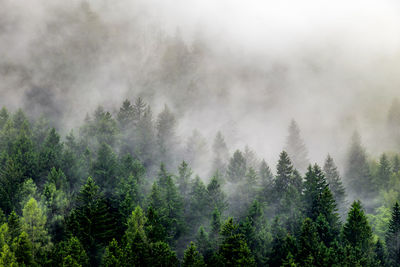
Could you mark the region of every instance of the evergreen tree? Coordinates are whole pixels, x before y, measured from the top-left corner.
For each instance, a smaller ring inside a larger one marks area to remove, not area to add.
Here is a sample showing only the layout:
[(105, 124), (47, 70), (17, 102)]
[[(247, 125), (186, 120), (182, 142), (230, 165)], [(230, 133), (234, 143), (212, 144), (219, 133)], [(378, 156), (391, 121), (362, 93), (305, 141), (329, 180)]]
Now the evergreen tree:
[(308, 152), (305, 146), (303, 139), (302, 139), (300, 134), (300, 130), (296, 122), (297, 121), (292, 120), (289, 127), (289, 134), (286, 141), (286, 145), (285, 149), (290, 157), (293, 163), (294, 168), (298, 169), (299, 171), (304, 172), (306, 169), (309, 163), (308, 156)]
[(340, 214), (344, 214), (345, 213), (346, 205), (346, 195), (344, 186), (342, 184), (341, 178), (338, 170), (337, 167), (334, 162), (332, 157), (328, 154), (328, 155), (325, 161), (324, 168), (324, 172), (329, 188), (333, 195), (338, 207)]
[(185, 203), (188, 202), (190, 186), (192, 172), (190, 168), (186, 162), (182, 161), (178, 168), (177, 184), (179, 191), (185, 202)]
[(119, 124), (121, 131), (124, 131), (132, 127), (133, 122), (134, 118), (134, 108), (131, 103), (128, 99), (125, 99), (122, 105), (119, 110), (118, 114), (117, 115), (117, 120)]
[(255, 261), (253, 256), (242, 234), (237, 233), (238, 226), (233, 223), (233, 219), (231, 218), (226, 221), (221, 230), (221, 235), (223, 236), (223, 240), (219, 249), (218, 256), (220, 262), (225, 266), (255, 266)]
[(177, 267), (179, 262), (175, 252), (171, 250), (170, 246), (166, 243), (159, 241), (160, 242), (152, 243), (150, 246), (150, 250), (149, 261), (148, 266), (167, 267)]
[(57, 250), (59, 263), (62, 266), (89, 266), (89, 259), (82, 245), (78, 239), (79, 238), (77, 238), (73, 236), (66, 241), (62, 241), (58, 246), (58, 252)]
[(203, 259), (203, 256), (198, 252), (196, 247), (192, 241), (189, 246), (187, 248), (184, 253), (184, 256), (182, 264), (183, 267), (201, 267), (206, 266)]
[(27, 233), (26, 232), (22, 232), (18, 238), (14, 240), (13, 244), (12, 245), (12, 249), (14, 252), (16, 259), (16, 260), (20, 265), (25, 266), (29, 266), (34, 265), (34, 262), (32, 253), (33, 249), (32, 244)]
[(115, 155), (112, 150), (111, 147), (104, 143), (102, 143), (99, 149), (97, 155), (97, 159), (93, 163), (91, 170), (91, 174), (100, 188), (107, 196), (111, 195), (119, 181), (118, 180), (118, 174), (119, 169), (118, 162)]
[(61, 168), (62, 161), (63, 145), (60, 141), (60, 136), (53, 127), (49, 132), (41, 149), (39, 155), (39, 167), (40, 173), (42, 177), (47, 177), (48, 173), (54, 167), (57, 169)]
[(385, 239), (388, 253), (388, 259), (390, 266), (398, 266), (400, 263), (400, 208), (398, 203), (396, 202), (393, 208), (391, 217)]
[(10, 247), (6, 244), (5, 244), (2, 249), (1, 253), (0, 254), (0, 266), (14, 267), (18, 267), (17, 258), (16, 260), (15, 254), (11, 251)]
[(106, 249), (102, 259), (102, 266), (109, 267), (113, 267), (122, 266), (122, 262), (125, 261), (121, 258), (123, 257), (123, 253), (116, 240), (114, 238), (110, 243)]
[(165, 163), (168, 167), (172, 167), (175, 162), (173, 156), (176, 149), (176, 145), (177, 143), (175, 130), (176, 124), (176, 120), (174, 115), (166, 105), (163, 110), (158, 116), (157, 123), (156, 129), (157, 127), (157, 139), (158, 143), (161, 162)]
[(229, 164), (227, 168), (227, 176), (230, 181), (234, 183), (236, 183), (244, 179), (246, 172), (247, 168), (246, 167), (246, 160), (243, 155), (239, 150), (236, 150), (233, 155), (229, 162)]
[(280, 155), (280, 156), (277, 167), (277, 175), (274, 182), (275, 194), (277, 196), (282, 196), (286, 191), (291, 183), (292, 178), (293, 174), (293, 166), (289, 158), (288, 154), (284, 151), (282, 151)]
[(10, 236), (10, 240), (12, 241), (18, 237), (19, 237), (22, 231), (21, 226), (20, 218), (19, 217), (15, 212), (16, 211), (12, 211), (9, 216), (8, 219), (8, 231)]
[(218, 177), (214, 176), (211, 180), (207, 186), (207, 191), (208, 195), (207, 200), (208, 198), (208, 210), (212, 210), (216, 207), (222, 215), (228, 206), (225, 193), (222, 190), (220, 182)]
[(225, 173), (226, 169), (226, 165), (229, 157), (229, 152), (223, 136), (221, 132), (217, 132), (216, 136), (213, 143), (212, 150), (214, 157), (212, 168), (211, 175), (213, 175), (217, 172), (221, 173)]
[(343, 228), (343, 238), (345, 242), (355, 248), (359, 249), (364, 256), (371, 253), (372, 245), (372, 231), (365, 214), (362, 208), (360, 201), (354, 201), (352, 205), (348, 214), (347, 220)]
[(47, 219), (43, 212), (38, 205), (37, 201), (32, 197), (26, 204), (23, 209), (22, 226), (22, 230), (27, 233), (29, 240), (32, 245), (32, 254), (33, 260), (39, 263), (44, 259), (45, 255), (50, 249), (52, 245), (50, 241), (50, 236), (47, 231), (46, 227), (46, 221)]
[(85, 185), (83, 185), (77, 197), (75, 206), (70, 215), (67, 221), (69, 232), (77, 237), (82, 244), (88, 254), (90, 260), (90, 264), (97, 264), (100, 260), (100, 252), (102, 247), (110, 241), (115, 232), (115, 221), (114, 216), (111, 212), (102, 194), (92, 178), (89, 177)]
[(270, 168), (265, 161), (266, 160), (262, 160), (260, 166), (258, 173), (258, 175), (260, 178), (260, 189), (259, 196), (261, 201), (268, 202), (271, 200), (271, 196), (273, 192), (274, 178), (274, 177)]
[(389, 184), (392, 173), (392, 168), (389, 160), (385, 153), (381, 155), (383, 156), (380, 157), (378, 169), (375, 182), (377, 187), (379, 188), (386, 189), (387, 191)]
[(363, 199), (369, 198), (374, 189), (373, 184), (371, 180), (371, 176), (369, 167), (367, 161), (367, 157), (364, 149), (361, 144), (360, 136), (356, 132), (352, 138), (352, 143), (350, 149), (348, 153), (345, 175), (347, 183), (347, 187), (350, 192)]

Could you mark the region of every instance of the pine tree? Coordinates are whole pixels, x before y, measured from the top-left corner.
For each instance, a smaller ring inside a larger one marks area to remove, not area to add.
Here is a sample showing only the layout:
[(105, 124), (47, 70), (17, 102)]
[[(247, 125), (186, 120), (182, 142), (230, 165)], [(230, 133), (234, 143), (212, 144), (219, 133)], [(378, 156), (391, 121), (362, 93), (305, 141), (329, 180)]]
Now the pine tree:
[(227, 162), (229, 158), (229, 154), (228, 149), (223, 136), (221, 132), (217, 132), (216, 136), (213, 143), (212, 150), (214, 157), (213, 163), (212, 166), (211, 175), (213, 175), (217, 172), (221, 173), (225, 173), (226, 171)]
[(176, 143), (177, 143), (175, 130), (176, 124), (176, 120), (174, 115), (166, 105), (163, 110), (158, 116), (157, 123), (156, 129), (157, 127), (157, 139), (158, 143), (161, 162), (165, 163), (168, 167), (172, 167), (175, 162), (173, 156), (176, 149)]
[(122, 105), (119, 110), (119, 111), (117, 115), (117, 120), (119, 124), (120, 129), (123, 131), (124, 131), (132, 127), (133, 122), (134, 118), (134, 108), (131, 103), (128, 99), (125, 99)]
[(222, 190), (220, 182), (218, 177), (214, 176), (211, 180), (207, 186), (207, 191), (208, 195), (207, 200), (208, 198), (208, 210), (212, 210), (216, 207), (222, 215), (228, 206), (225, 193)]
[(286, 191), (291, 183), (291, 181), (293, 173), (293, 166), (290, 159), (289, 158), (288, 154), (284, 151), (282, 151), (280, 155), (280, 156), (277, 167), (277, 175), (274, 182), (275, 194), (277, 196), (282, 196)]
[(219, 259), (220, 257), (220, 262), (224, 264), (224, 266), (255, 266), (255, 261), (253, 256), (245, 240), (243, 235), (237, 232), (238, 226), (233, 223), (233, 219), (229, 218), (222, 227), (221, 232), (222, 237), (223, 235), (223, 240), (219, 249), (218, 254)]
[(389, 183), (392, 173), (392, 168), (389, 160), (385, 153), (381, 155), (383, 156), (380, 157), (378, 169), (375, 182), (377, 187), (387, 190), (389, 185)]
[(308, 152), (305, 146), (303, 139), (302, 139), (300, 134), (300, 130), (296, 122), (297, 121), (292, 120), (289, 127), (289, 134), (286, 141), (286, 145), (285, 149), (290, 157), (293, 163), (294, 168), (298, 169), (299, 171), (304, 172), (306, 169), (309, 163), (308, 156)]
[(19, 266), (17, 262), (17, 260), (14, 254), (11, 250), (9, 246), (6, 244), (5, 244), (2, 249), (1, 253), (0, 254), (0, 266), (14, 267), (18, 267)]
[(260, 178), (260, 188), (259, 197), (261, 201), (267, 202), (271, 201), (271, 197), (273, 190), (274, 181), (274, 177), (270, 168), (265, 161), (266, 160), (262, 160), (260, 166), (258, 173), (258, 175)]
[(95, 183), (92, 178), (89, 177), (85, 185), (83, 185), (77, 197), (75, 207), (72, 211), (68, 219), (67, 224), (69, 232), (76, 236), (82, 244), (88, 254), (90, 260), (90, 264), (95, 264), (100, 261), (98, 253), (104, 245), (108, 244), (115, 232), (115, 219), (98, 187)]
[(233, 155), (229, 162), (229, 164), (227, 168), (227, 176), (230, 181), (234, 183), (236, 183), (244, 179), (246, 172), (247, 169), (246, 164), (246, 160), (243, 155), (239, 150), (236, 150)]
[(123, 253), (116, 240), (114, 238), (109, 244), (106, 249), (102, 259), (102, 266), (109, 267), (115, 267), (122, 266), (123, 258), (122, 260), (123, 254)]
[(162, 242), (158, 241), (160, 242), (152, 243), (150, 246), (150, 250), (149, 261), (148, 266), (169, 267), (174, 267), (178, 266), (178, 259), (175, 252), (171, 250), (170, 246), (166, 243)]
[(192, 171), (188, 165), (185, 161), (182, 161), (178, 168), (177, 184), (179, 191), (185, 202), (186, 203), (188, 202), (190, 186)]
[(354, 201), (347, 216), (347, 220), (343, 228), (343, 240), (354, 248), (359, 248), (363, 255), (367, 255), (371, 253), (372, 243), (372, 231), (365, 214), (362, 208), (360, 201)]
[(32, 252), (33, 251), (32, 244), (27, 233), (26, 232), (22, 232), (18, 238), (13, 241), (12, 245), (12, 249), (14, 252), (16, 259), (16, 260), (20, 265), (25, 266), (29, 266), (34, 265), (34, 262)]
[(59, 261), (61, 266), (71, 266), (71, 265), (68, 264), (76, 264), (72, 266), (89, 266), (89, 259), (82, 245), (78, 239), (79, 238), (77, 238), (73, 236), (68, 239), (68, 240), (60, 242), (58, 246), (58, 252), (57, 250)]
[(347, 183), (347, 187), (351, 193), (363, 199), (369, 198), (374, 189), (373, 184), (371, 180), (371, 176), (369, 167), (367, 161), (367, 157), (364, 149), (361, 144), (360, 136), (356, 132), (352, 138), (352, 143), (350, 149), (348, 153), (345, 175)]
[(94, 178), (96, 183), (100, 188), (107, 196), (111, 195), (119, 181), (118, 180), (118, 174), (119, 168), (117, 159), (110, 146), (102, 142), (98, 151), (96, 160), (93, 163), (91, 170), (91, 174)]
[(15, 212), (16, 211), (12, 211), (9, 216), (8, 219), (8, 231), (10, 236), (10, 240), (12, 241), (18, 237), (19, 237), (22, 231), (21, 226), (20, 218), (19, 217)]
[(324, 168), (324, 172), (329, 188), (333, 195), (338, 207), (340, 214), (344, 214), (345, 213), (346, 205), (346, 195), (344, 186), (342, 184), (341, 178), (338, 169), (329, 153), (325, 161)]
[(202, 267), (206, 266), (203, 259), (203, 256), (198, 252), (196, 247), (192, 241), (189, 246), (187, 248), (184, 253), (184, 256), (182, 264), (183, 267)]
[(44, 257), (45, 253), (49, 251), (52, 245), (50, 241), (50, 236), (47, 231), (46, 227), (46, 223), (47, 219), (43, 212), (38, 205), (37, 201), (32, 197), (25, 205), (23, 209), (22, 226), (22, 230), (26, 232), (32, 245), (32, 254), (33, 260), (39, 263)]
[(390, 266), (398, 266), (400, 263), (400, 208), (398, 203), (396, 202), (393, 208), (391, 217), (385, 239), (388, 253), (388, 260), (390, 264)]
[(60, 141), (60, 136), (53, 127), (49, 132), (48, 136), (47, 136), (43, 145), (39, 153), (39, 170), (42, 177), (47, 177), (48, 174), (53, 167), (57, 169), (61, 168), (62, 161), (63, 145)]
[(319, 239), (317, 230), (314, 224), (310, 218), (306, 218), (303, 223), (301, 231), (301, 234), (299, 238), (299, 250), (298, 259), (302, 266), (325, 266), (324, 262), (327, 256), (327, 249), (323, 243)]

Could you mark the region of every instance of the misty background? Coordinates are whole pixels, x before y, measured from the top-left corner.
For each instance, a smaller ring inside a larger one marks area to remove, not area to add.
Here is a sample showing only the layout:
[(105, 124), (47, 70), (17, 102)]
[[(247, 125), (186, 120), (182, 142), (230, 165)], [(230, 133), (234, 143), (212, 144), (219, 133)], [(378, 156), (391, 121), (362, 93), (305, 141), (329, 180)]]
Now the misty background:
[(386, 151), (398, 151), (383, 133), (387, 126), (388, 111), (395, 98), (400, 97), (400, 5), (398, 1), (253, 1), (158, 1), (154, 0), (88, 1), (23, 1), (0, 0), (0, 106), (6, 106), (12, 111), (22, 107), (33, 119), (45, 114), (63, 134), (78, 125), (100, 105), (116, 114), (124, 99), (140, 96), (153, 107), (155, 115), (167, 104), (177, 118), (179, 136), (185, 141), (195, 129), (207, 140), (209, 151), (216, 132), (221, 130), (230, 148), (244, 149), (246, 144), (273, 167), (285, 145), (289, 123), (293, 118), (298, 122), (311, 162), (322, 163), (328, 151), (341, 164), (352, 134), (357, 129), (371, 156)]

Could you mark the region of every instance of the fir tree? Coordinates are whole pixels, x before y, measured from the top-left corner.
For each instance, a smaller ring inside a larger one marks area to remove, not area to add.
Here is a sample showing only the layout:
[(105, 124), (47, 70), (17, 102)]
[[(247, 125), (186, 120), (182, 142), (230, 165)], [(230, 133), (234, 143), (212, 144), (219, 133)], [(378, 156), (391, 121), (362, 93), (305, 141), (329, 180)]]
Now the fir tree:
[(228, 149), (223, 136), (221, 132), (217, 132), (213, 144), (212, 149), (214, 157), (212, 167), (211, 175), (215, 175), (216, 172), (223, 173), (227, 172), (226, 171), (227, 163), (229, 156), (229, 154)]
[(203, 256), (198, 252), (196, 247), (192, 241), (189, 246), (187, 248), (184, 253), (184, 256), (182, 264), (183, 267), (202, 267), (206, 266), (203, 259)]
[(400, 208), (398, 203), (396, 202), (393, 208), (391, 217), (385, 239), (388, 255), (388, 259), (390, 266), (396, 266), (400, 265)]
[(362, 208), (360, 201), (354, 201), (352, 205), (348, 214), (347, 220), (343, 228), (343, 237), (346, 243), (350, 244), (354, 248), (360, 249), (360, 250), (363, 255), (367, 255), (371, 253), (372, 243), (372, 231), (365, 214)]
[(346, 213), (345, 212), (346, 206), (346, 195), (344, 186), (342, 184), (341, 178), (338, 170), (331, 156), (329, 155), (328, 155), (325, 161), (324, 168), (324, 172), (330, 191), (331, 191), (338, 206), (339, 212), (342, 214)]
[(247, 169), (246, 164), (246, 160), (243, 155), (239, 150), (236, 150), (233, 155), (229, 162), (229, 164), (227, 168), (227, 176), (230, 181), (234, 183), (236, 183), (244, 179), (246, 172)]
[(309, 163), (308, 156), (308, 152), (306, 148), (303, 140), (300, 135), (300, 130), (297, 124), (294, 120), (292, 120), (289, 127), (289, 134), (286, 141), (286, 145), (285, 149), (290, 157), (293, 163), (294, 168), (298, 169), (299, 171), (304, 172), (306, 169)]
[(372, 184), (370, 170), (367, 161), (367, 157), (364, 149), (361, 144), (360, 136), (356, 133), (352, 136), (352, 141), (350, 149), (348, 153), (345, 175), (347, 183), (347, 188), (354, 194), (364, 199), (370, 197), (374, 189), (373, 182)]

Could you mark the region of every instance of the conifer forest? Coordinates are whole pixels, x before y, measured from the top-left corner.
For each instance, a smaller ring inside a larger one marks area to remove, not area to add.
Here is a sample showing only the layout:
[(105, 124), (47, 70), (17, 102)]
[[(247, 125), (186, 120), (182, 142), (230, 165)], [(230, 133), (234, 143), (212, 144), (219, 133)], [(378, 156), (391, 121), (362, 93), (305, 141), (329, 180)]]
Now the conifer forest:
[(391, 267), (400, 266), (400, 5), (394, 0), (372, 1), (303, 1), (119, 0), (24, 1), (0, 0), (0, 266), (82, 266), (219, 267), (284, 266)]

